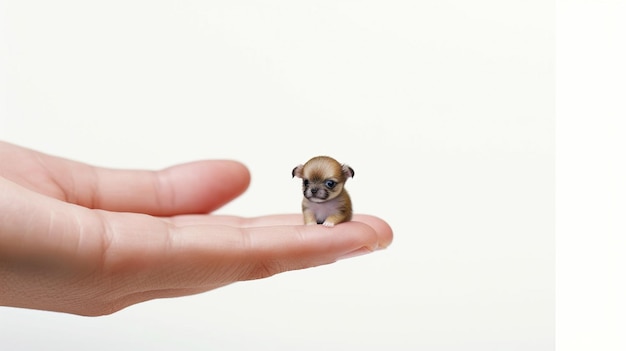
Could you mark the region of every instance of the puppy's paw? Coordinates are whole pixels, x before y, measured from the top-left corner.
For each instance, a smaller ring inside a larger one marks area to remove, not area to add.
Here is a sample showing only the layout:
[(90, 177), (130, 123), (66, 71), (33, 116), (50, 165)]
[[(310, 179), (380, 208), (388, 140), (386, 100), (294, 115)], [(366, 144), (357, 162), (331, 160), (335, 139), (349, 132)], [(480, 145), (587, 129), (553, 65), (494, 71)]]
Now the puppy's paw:
[(335, 223), (328, 221), (324, 221), (322, 224), (323, 226), (328, 227), (334, 227)]

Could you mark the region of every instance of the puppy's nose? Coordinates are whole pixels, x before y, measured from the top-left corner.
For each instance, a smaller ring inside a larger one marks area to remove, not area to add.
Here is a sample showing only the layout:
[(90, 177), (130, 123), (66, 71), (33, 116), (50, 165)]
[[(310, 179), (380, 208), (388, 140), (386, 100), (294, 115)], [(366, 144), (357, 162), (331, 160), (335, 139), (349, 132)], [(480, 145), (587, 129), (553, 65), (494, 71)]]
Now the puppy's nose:
[(318, 189), (316, 188), (312, 188), (311, 191), (312, 194), (316, 194), (318, 191)]

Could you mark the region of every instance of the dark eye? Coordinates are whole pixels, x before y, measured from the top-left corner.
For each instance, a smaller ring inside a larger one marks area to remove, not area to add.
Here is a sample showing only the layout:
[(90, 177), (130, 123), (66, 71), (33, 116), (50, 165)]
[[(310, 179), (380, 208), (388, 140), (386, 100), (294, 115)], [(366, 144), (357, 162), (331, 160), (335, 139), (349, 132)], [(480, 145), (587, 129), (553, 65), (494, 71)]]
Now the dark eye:
[(305, 179), (303, 181), (303, 186), (308, 186), (309, 184), (309, 180)]
[(326, 180), (325, 182), (325, 186), (331, 189), (335, 187), (336, 186), (336, 182), (332, 180)]

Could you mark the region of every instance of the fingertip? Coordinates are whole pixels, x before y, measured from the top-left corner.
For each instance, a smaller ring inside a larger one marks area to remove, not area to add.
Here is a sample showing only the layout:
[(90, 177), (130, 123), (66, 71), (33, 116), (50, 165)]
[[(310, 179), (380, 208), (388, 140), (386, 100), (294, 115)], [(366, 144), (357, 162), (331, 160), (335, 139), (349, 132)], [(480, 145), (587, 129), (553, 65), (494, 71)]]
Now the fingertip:
[(393, 241), (393, 230), (389, 224), (384, 220), (378, 217), (373, 216), (369, 215), (354, 215), (354, 221), (362, 222), (373, 228), (377, 236), (378, 240), (378, 248), (381, 249), (387, 248)]
[(354, 227), (358, 227), (353, 231), (360, 233), (360, 237), (366, 240), (364, 245), (360, 246), (372, 252), (380, 248), (380, 236), (376, 228), (367, 223), (359, 222), (352, 221), (344, 224), (349, 225)]
[(204, 177), (218, 177), (229, 180), (238, 184), (248, 186), (251, 178), (250, 170), (242, 163), (236, 160), (222, 159), (220, 160), (204, 160), (191, 162), (172, 166), (165, 169), (161, 172), (176, 174), (186, 174), (198, 175)]
[(236, 176), (241, 184), (245, 185), (245, 189), (249, 186), (251, 178), (251, 174), (247, 166), (241, 162), (234, 160), (224, 159), (226, 160), (222, 160), (210, 161), (211, 162), (221, 162), (224, 166), (232, 175)]
[(173, 214), (184, 213), (207, 213), (215, 210), (244, 192), (249, 187), (251, 176), (249, 170), (244, 164), (233, 160), (205, 160), (179, 165), (168, 168), (162, 171), (176, 187), (177, 203)]
[[(274, 233), (280, 233), (281, 238), (278, 242), (283, 249), (293, 245), (302, 249), (309, 249), (321, 253), (339, 255), (363, 247), (371, 248), (372, 251), (376, 249), (378, 245), (377, 235), (374, 229), (366, 224), (357, 222), (347, 222), (330, 227), (319, 225), (305, 225), (267, 226), (246, 228), (246, 230), (257, 233), (263, 231)], [(265, 234), (263, 238), (269, 238), (269, 234)]]

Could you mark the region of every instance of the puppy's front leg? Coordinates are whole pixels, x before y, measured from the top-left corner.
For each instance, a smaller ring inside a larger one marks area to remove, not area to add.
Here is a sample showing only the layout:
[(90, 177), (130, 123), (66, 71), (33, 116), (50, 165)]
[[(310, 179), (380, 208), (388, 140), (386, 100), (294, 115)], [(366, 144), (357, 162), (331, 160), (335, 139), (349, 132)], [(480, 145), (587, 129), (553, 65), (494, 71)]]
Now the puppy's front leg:
[(303, 212), (304, 221), (306, 225), (316, 225), (317, 223), (316, 217), (314, 211), (313, 211), (309, 209), (304, 209)]
[(345, 217), (342, 213), (338, 213), (327, 217), (323, 223), (322, 224), (327, 227), (334, 227), (334, 225), (338, 224), (344, 221), (345, 221)]

